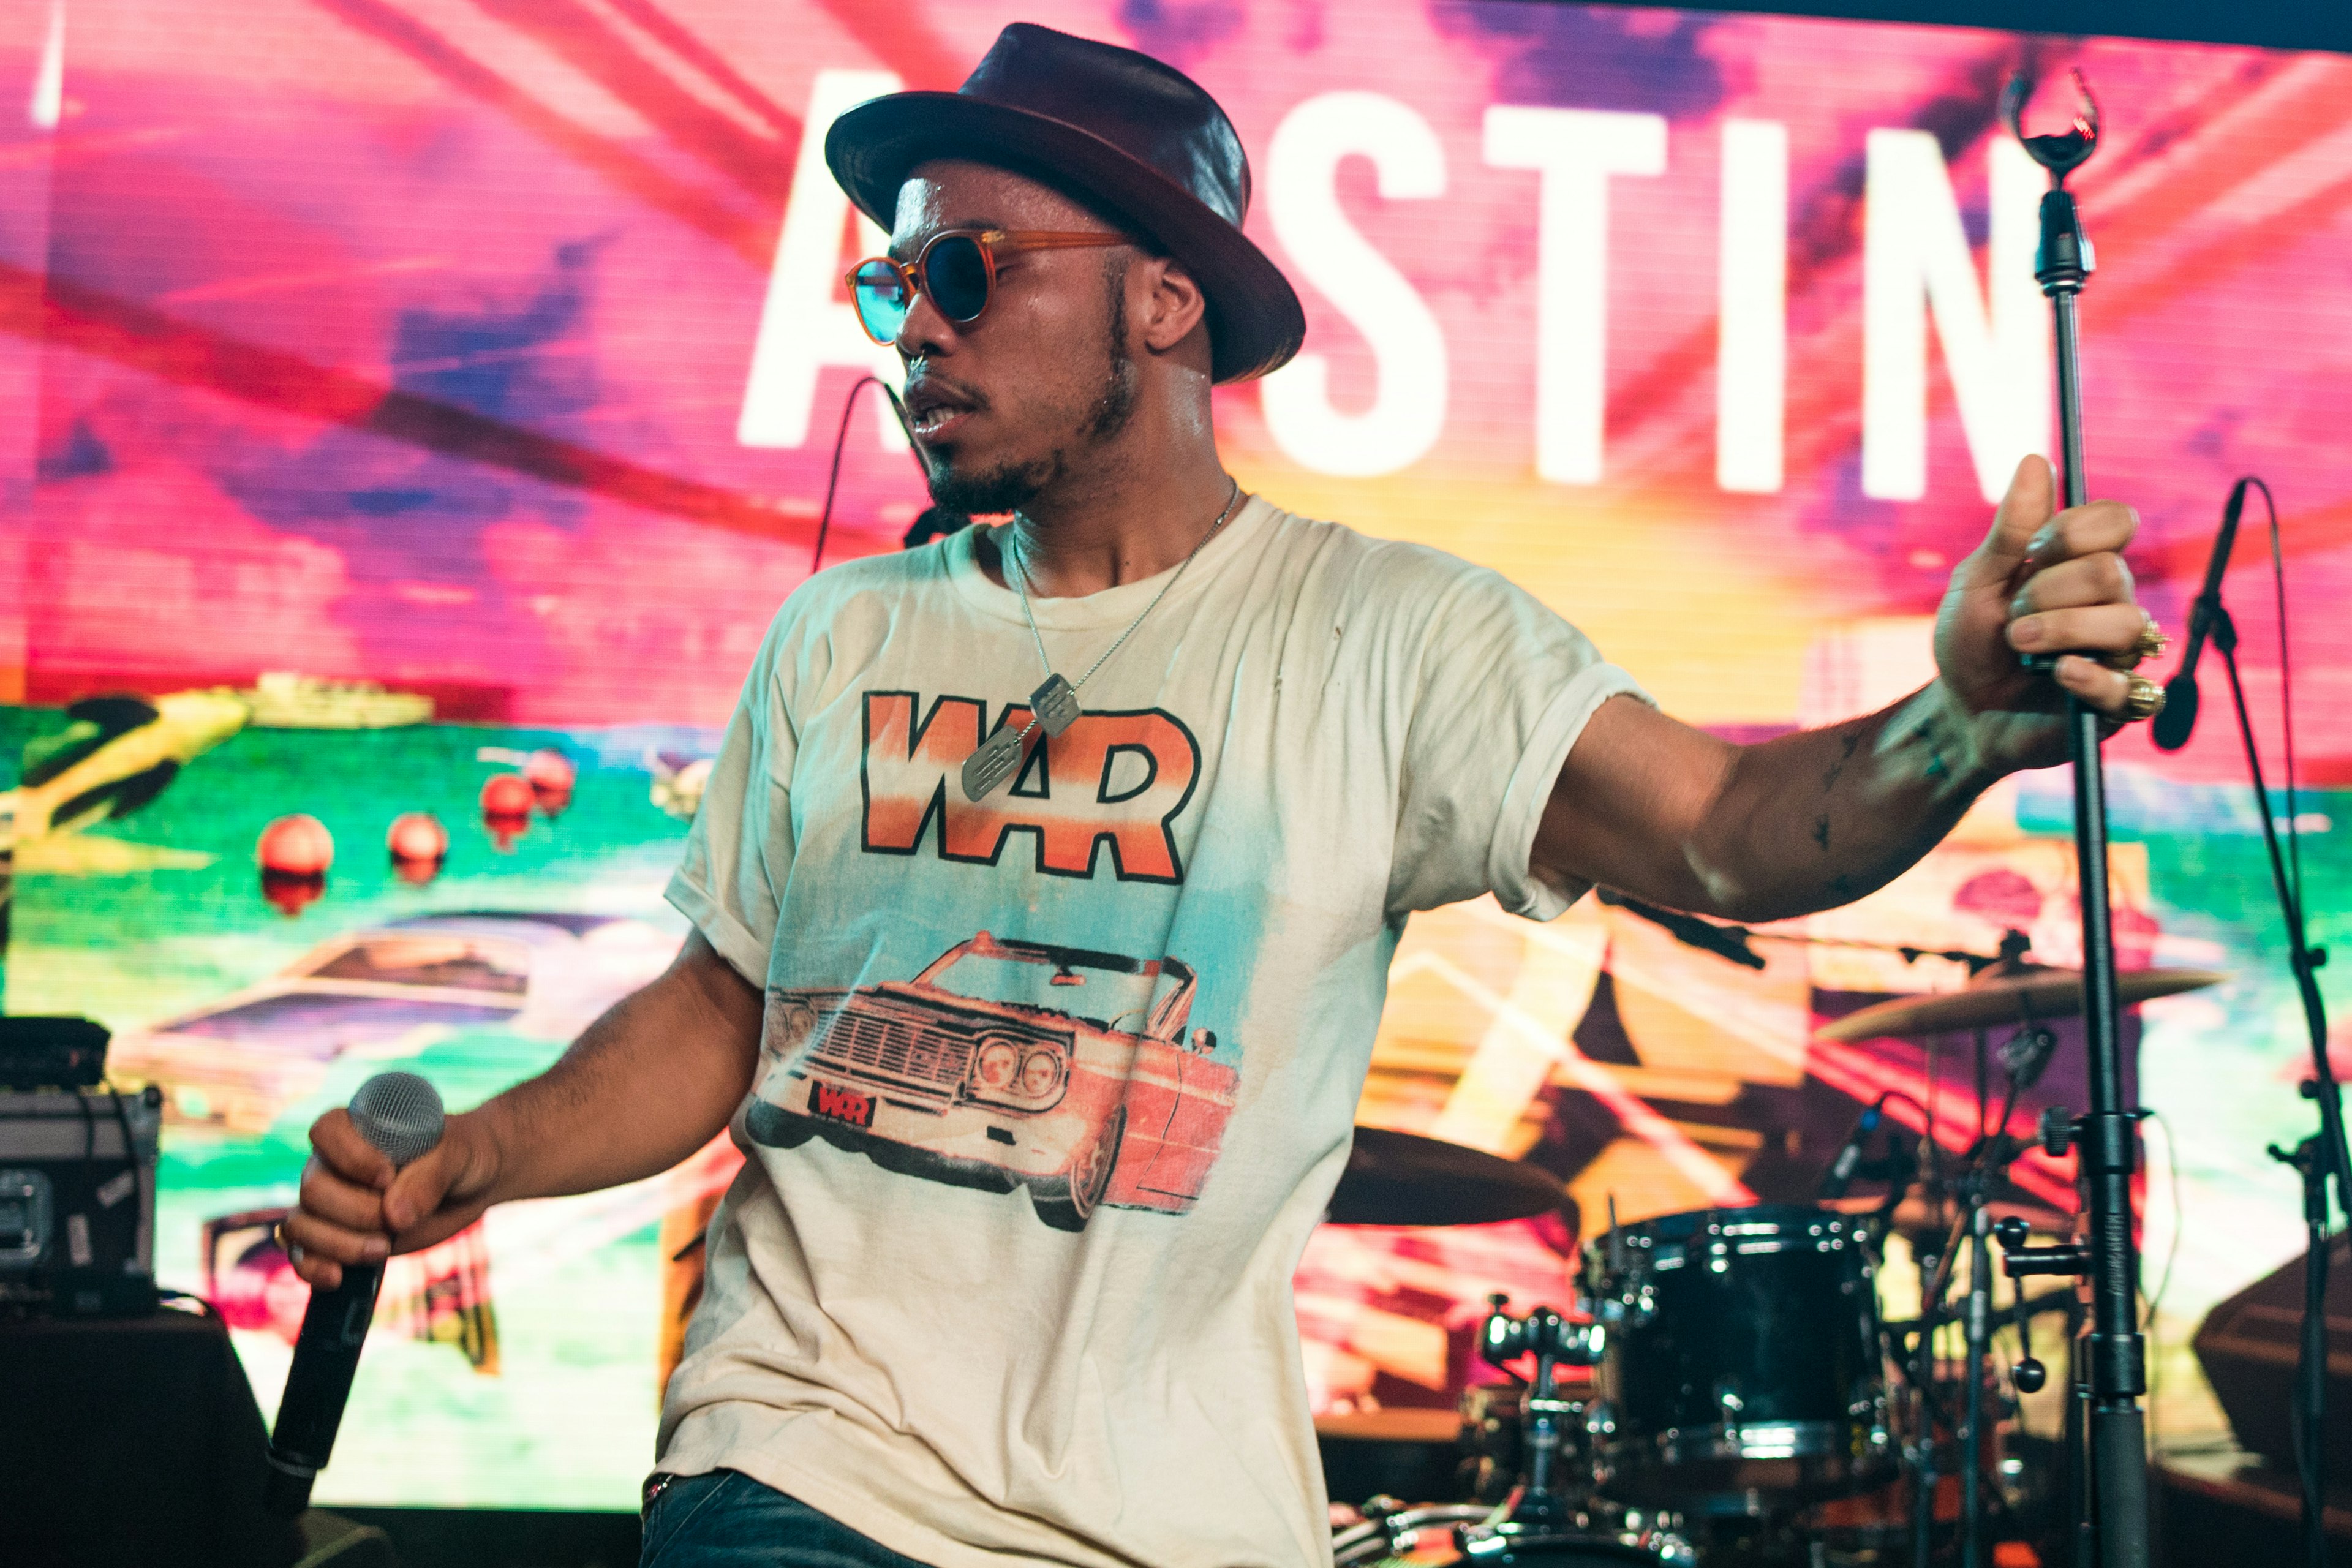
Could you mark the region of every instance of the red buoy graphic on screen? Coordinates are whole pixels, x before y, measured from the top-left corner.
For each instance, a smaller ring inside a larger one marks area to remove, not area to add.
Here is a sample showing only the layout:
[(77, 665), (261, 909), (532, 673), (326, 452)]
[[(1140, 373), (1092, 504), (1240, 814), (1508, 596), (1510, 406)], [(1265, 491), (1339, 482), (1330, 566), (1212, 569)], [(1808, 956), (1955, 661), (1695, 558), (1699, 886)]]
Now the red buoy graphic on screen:
[(553, 748), (541, 748), (531, 752), (524, 763), (523, 776), (532, 791), (534, 804), (541, 812), (552, 818), (569, 806), (577, 779), (577, 767), (564, 752)]
[(446, 861), (449, 842), (447, 832), (435, 816), (427, 813), (411, 812), (395, 818), (387, 834), (387, 849), (395, 873), (410, 883), (421, 885), (435, 879)]
[(276, 907), (290, 917), (323, 896), (327, 873), (332, 864), (334, 852), (331, 834), (319, 819), (305, 813), (281, 816), (266, 826), (256, 847), (263, 894)]
[(537, 796), (529, 780), (520, 773), (506, 773), (494, 775), (484, 784), (479, 799), (484, 826), (499, 849), (506, 852), (528, 828), (530, 816)]

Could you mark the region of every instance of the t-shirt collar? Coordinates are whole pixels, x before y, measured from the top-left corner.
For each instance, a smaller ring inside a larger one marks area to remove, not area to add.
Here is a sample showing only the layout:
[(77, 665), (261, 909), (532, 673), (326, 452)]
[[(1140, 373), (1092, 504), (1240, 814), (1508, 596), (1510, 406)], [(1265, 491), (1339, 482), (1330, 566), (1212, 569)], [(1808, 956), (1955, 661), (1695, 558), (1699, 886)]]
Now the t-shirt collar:
[[(1052, 598), (1032, 595), (1030, 603), (1040, 630), (1080, 631), (1109, 626), (1121, 628), (1144, 610), (1180, 568), (1173, 565), (1162, 573), (1083, 596)], [(983, 528), (977, 523), (943, 541), (948, 575), (964, 599), (984, 614), (1025, 626), (1020, 595), (992, 581), (978, 563), (975, 546)], [(1261, 497), (1252, 494), (1200, 552), (1175, 594), (1181, 597), (1212, 579), (1276, 510)]]

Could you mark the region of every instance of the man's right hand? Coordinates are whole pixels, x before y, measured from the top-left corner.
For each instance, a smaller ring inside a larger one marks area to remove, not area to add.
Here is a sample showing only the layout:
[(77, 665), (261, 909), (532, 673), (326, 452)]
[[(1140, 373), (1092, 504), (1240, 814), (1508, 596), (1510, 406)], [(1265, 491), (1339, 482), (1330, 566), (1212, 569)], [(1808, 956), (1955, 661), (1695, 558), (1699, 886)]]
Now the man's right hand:
[(449, 1116), (436, 1149), (395, 1173), (389, 1161), (362, 1137), (342, 1109), (320, 1116), (310, 1132), (314, 1152), (301, 1179), (298, 1205), (283, 1225), (299, 1275), (319, 1289), (337, 1287), (345, 1264), (373, 1263), (444, 1240), (475, 1221), (495, 1202), (584, 1193), (639, 1180), (671, 1168), (716, 1137), (751, 1089), (763, 1014), (764, 995), (696, 931), (690, 931), (672, 966), (601, 1016), (546, 1073), (512, 1087), (475, 1110)]
[(320, 1118), (310, 1130), (313, 1152), (300, 1181), (298, 1205), (283, 1224), (283, 1237), (297, 1272), (315, 1289), (329, 1289), (340, 1285), (345, 1263), (380, 1263), (392, 1253), (417, 1250), (444, 1239), (471, 1224), (490, 1205), (499, 1163), (498, 1147), (480, 1110), (451, 1115), (436, 1148), (396, 1173), (389, 1160), (360, 1133), (345, 1110), (338, 1107)]

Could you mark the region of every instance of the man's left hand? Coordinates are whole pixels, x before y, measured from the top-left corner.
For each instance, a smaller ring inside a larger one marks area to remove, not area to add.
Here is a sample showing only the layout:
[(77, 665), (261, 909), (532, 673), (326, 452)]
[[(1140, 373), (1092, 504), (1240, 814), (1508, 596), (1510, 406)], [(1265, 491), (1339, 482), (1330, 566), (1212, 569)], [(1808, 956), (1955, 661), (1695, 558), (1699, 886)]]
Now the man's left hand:
[[(1942, 684), (1983, 729), (1989, 753), (2009, 767), (2045, 766), (2065, 760), (2064, 729), (2053, 720), (2069, 693), (2114, 719), (2123, 719), (2132, 677), (2113, 665), (2129, 665), (2149, 622), (2135, 597), (2132, 575), (2121, 553), (2137, 531), (2137, 514), (2121, 503), (2103, 500), (2056, 511), (2054, 477), (2046, 459), (2032, 455), (2020, 463), (1984, 542), (1955, 569), (1937, 620), (1935, 652)], [(2063, 652), (2052, 672), (2026, 670), (2020, 656)]]

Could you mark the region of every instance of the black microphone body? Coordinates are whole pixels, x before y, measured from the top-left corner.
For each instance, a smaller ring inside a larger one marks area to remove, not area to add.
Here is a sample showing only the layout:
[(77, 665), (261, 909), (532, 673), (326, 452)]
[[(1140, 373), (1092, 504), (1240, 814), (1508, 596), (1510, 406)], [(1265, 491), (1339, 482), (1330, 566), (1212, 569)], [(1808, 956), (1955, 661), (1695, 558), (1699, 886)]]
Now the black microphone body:
[(1767, 961), (1749, 947), (1750, 932), (1744, 927), (1723, 925), (1638, 900), (1604, 888), (1597, 896), (1602, 903), (1620, 908), (1662, 928), (1686, 945), (1713, 953), (1747, 967), (1763, 970)]
[(380, 1265), (344, 1265), (341, 1283), (331, 1290), (313, 1290), (303, 1321), (271, 1438), (266, 1504), (272, 1513), (290, 1517), (306, 1510), (313, 1480), (331, 1451), (381, 1287), (383, 1269)]
[(2200, 595), (2193, 603), (2182, 662), (2165, 688), (2165, 705), (2151, 722), (2151, 738), (2159, 750), (2178, 751), (2187, 743), (2194, 728), (2200, 700), (2195, 673), (2205, 645), (2222, 617), (2221, 584), (2231, 553), (2250, 481), (2241, 479), (2230, 494)]
[[(317, 1472), (326, 1465), (341, 1423), (384, 1272), (381, 1265), (344, 1265), (341, 1282), (334, 1289), (311, 1291), (270, 1440), (264, 1506), (273, 1514), (290, 1518), (305, 1510)], [(439, 1097), (429, 1083), (412, 1073), (380, 1073), (362, 1086), (350, 1105), (351, 1115), (363, 1135), (398, 1166), (405, 1166), (438, 1143), (443, 1120)]]

